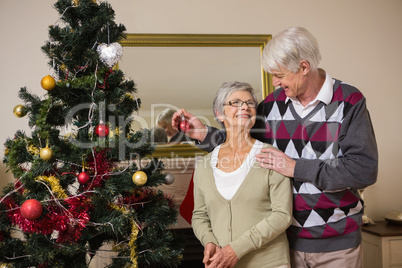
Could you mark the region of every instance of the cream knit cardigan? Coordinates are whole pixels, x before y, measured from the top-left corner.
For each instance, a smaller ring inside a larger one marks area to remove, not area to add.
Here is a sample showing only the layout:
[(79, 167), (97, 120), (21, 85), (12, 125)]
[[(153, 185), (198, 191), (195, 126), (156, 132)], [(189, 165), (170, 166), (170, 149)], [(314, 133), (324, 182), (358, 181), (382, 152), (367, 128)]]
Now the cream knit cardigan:
[[(194, 208), (192, 220), (192, 226), (196, 236), (204, 246), (210, 242), (223, 247), (230, 244), (239, 259), (236, 267), (275, 267), (289, 263), (289, 248), (285, 231), (292, 221), (292, 197), (291, 182), (289, 178), (285, 177), (274, 171), (260, 167), (255, 163), (232, 199), (227, 200), (221, 196), (216, 187), (211, 165), (211, 152), (198, 160), (194, 175)], [(264, 143), (264, 147), (274, 147)]]

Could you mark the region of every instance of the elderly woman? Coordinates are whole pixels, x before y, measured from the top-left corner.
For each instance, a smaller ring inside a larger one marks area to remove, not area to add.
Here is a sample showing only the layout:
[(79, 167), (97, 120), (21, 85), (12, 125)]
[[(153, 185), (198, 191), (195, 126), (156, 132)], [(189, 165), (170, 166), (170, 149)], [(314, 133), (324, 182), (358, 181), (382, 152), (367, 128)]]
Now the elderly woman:
[[(272, 146), (253, 139), (250, 135), (250, 129), (255, 124), (257, 99), (251, 86), (247, 83), (233, 82), (227, 82), (222, 85), (215, 97), (213, 104), (213, 108), (216, 118), (226, 131), (226, 141), (211, 152), (198, 161), (194, 176), (194, 208), (192, 222), (192, 226), (196, 236), (204, 246), (204, 262), (206, 267), (259, 267), (289, 267), (289, 249), (285, 231), (291, 222), (292, 198), (291, 183), (289, 179), (271, 170), (259, 167), (255, 162), (255, 155), (259, 153), (262, 148), (271, 148)], [(178, 112), (187, 112), (183, 110)]]

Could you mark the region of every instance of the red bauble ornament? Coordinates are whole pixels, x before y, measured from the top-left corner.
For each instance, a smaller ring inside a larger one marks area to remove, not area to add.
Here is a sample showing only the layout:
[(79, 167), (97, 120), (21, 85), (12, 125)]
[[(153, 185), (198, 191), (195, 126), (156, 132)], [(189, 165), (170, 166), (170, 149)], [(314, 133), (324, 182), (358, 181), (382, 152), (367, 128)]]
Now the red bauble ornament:
[(89, 182), (90, 180), (90, 175), (86, 172), (84, 171), (80, 173), (77, 178), (79, 183), (81, 184), (85, 184)]
[(34, 199), (28, 199), (30, 200), (26, 200), (22, 205), (20, 209), (22, 217), (23, 217), (28, 220), (35, 220), (39, 218), (42, 214), (43, 210), (42, 204), (38, 201)]
[(183, 132), (188, 132), (190, 130), (191, 126), (187, 120), (183, 119), (183, 121), (182, 119), (179, 125), (179, 130)]
[(95, 132), (95, 134), (99, 137), (105, 137), (109, 135), (109, 128), (106, 124), (102, 124), (102, 123), (98, 125), (97, 125), (94, 132)]

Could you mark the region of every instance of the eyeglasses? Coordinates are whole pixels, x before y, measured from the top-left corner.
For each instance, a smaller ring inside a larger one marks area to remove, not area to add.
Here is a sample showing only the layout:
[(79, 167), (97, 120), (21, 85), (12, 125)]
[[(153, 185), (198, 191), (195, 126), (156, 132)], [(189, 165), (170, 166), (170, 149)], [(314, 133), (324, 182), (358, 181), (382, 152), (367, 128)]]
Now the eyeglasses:
[(257, 104), (255, 102), (251, 101), (234, 100), (232, 101), (228, 101), (230, 102), (223, 104), (225, 105), (229, 105), (233, 107), (242, 107), (244, 103), (250, 108), (255, 108)]

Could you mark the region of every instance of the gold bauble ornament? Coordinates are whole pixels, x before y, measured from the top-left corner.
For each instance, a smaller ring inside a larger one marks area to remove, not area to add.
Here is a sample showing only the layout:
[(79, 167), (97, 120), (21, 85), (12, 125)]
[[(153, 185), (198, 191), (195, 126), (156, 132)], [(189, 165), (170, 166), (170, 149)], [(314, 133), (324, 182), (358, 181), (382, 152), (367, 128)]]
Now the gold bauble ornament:
[(132, 179), (135, 185), (136, 184), (138, 186), (143, 186), (147, 181), (147, 176), (145, 172), (141, 171), (138, 171), (133, 174)]
[(40, 150), (40, 155), (41, 159), (46, 160), (44, 161), (48, 161), (51, 160), (53, 156), (53, 152), (50, 148), (46, 147)]
[(27, 110), (25, 106), (21, 105), (16, 105), (13, 110), (14, 115), (20, 118), (24, 117), (27, 113)]
[(11, 265), (7, 263), (0, 263), (0, 268), (6, 268), (11, 267)]
[(52, 76), (48, 75), (44, 77), (43, 77), (41, 81), (41, 84), (42, 88), (48, 91), (52, 90), (54, 89), (56, 85), (56, 81), (55, 80)]

